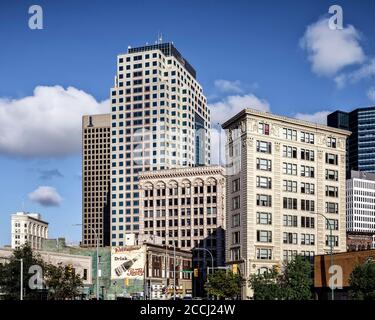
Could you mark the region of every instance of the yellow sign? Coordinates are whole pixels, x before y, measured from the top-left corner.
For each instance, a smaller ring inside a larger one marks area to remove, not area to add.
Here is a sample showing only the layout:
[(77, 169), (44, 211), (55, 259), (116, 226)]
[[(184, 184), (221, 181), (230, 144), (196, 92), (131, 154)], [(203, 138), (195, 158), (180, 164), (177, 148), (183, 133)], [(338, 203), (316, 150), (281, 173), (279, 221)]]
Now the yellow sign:
[(198, 276), (198, 272), (199, 274), (198, 268), (194, 268), (194, 277), (197, 278)]
[(237, 264), (233, 264), (232, 266), (232, 270), (233, 274), (237, 274), (238, 272), (238, 265)]
[(129, 285), (129, 278), (125, 278), (124, 281), (125, 279), (124, 283), (125, 281), (125, 286), (128, 287)]

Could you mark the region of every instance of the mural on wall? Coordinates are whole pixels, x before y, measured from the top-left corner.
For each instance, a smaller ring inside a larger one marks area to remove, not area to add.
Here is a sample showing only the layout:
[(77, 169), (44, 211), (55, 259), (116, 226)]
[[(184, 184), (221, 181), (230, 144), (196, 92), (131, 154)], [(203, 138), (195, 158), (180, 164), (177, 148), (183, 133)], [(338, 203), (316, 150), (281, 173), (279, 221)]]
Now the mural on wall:
[(112, 247), (111, 254), (111, 279), (143, 279), (145, 270), (145, 258), (146, 254), (145, 247)]

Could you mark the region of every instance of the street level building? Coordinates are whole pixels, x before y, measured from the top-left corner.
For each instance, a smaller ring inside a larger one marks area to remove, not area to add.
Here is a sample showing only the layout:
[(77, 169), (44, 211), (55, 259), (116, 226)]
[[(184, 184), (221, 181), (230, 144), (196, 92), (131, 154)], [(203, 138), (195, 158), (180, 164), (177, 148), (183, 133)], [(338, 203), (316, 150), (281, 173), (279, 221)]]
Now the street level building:
[[(346, 250), (345, 204), (345, 182), (346, 140), (350, 132), (330, 127), (249, 109), (245, 109), (223, 124), (227, 137), (227, 194), (226, 251), (228, 264), (240, 264), (239, 270), (247, 279), (250, 274), (264, 272), (275, 266), (282, 267), (283, 263), (291, 260), (295, 255), (300, 254), (312, 259), (314, 255), (328, 253), (332, 243), (334, 252), (342, 252)], [(247, 285), (244, 294), (247, 298), (252, 295)], [(329, 235), (332, 226), (332, 237)]]
[[(351, 300), (350, 291), (350, 275), (355, 267), (368, 261), (375, 261), (375, 250), (365, 250), (363, 251), (355, 251), (339, 253), (335, 253), (333, 256), (333, 264), (338, 271), (334, 272), (337, 277), (335, 283), (336, 285), (341, 284), (343, 288), (337, 288), (334, 290), (335, 300)], [(314, 258), (314, 284), (315, 298), (319, 300), (330, 300), (331, 298), (330, 278), (332, 277), (332, 273), (329, 270), (331, 263), (331, 258), (329, 254), (325, 254), (323, 255), (316, 255)]]
[(41, 215), (37, 213), (21, 212), (17, 212), (11, 215), (11, 248), (15, 249), (28, 242), (32, 249), (39, 250), (42, 244), (42, 239), (48, 239), (48, 222), (42, 220)]
[[(85, 286), (90, 286), (92, 283), (92, 261), (91, 257), (80, 255), (63, 253), (63, 252), (40, 250), (36, 250), (35, 252), (40, 255), (43, 261), (49, 264), (57, 266), (71, 266), (73, 271), (81, 277), (82, 281)], [(9, 248), (0, 248), (0, 264), (4, 264), (8, 263), (9, 259), (13, 253), (13, 249)]]
[(373, 248), (374, 237), (374, 233), (372, 232), (359, 232), (347, 231), (347, 251), (353, 251), (368, 250)]

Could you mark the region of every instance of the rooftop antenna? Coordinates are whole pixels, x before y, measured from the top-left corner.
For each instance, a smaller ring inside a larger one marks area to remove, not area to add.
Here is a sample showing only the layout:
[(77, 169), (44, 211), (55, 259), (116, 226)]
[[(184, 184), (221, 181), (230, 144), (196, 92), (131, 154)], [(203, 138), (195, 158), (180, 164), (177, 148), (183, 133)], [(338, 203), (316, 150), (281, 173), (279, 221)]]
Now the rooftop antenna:
[(162, 37), (162, 32), (161, 34), (158, 30), (157, 39), (155, 42), (157, 44), (161, 44), (163, 40)]

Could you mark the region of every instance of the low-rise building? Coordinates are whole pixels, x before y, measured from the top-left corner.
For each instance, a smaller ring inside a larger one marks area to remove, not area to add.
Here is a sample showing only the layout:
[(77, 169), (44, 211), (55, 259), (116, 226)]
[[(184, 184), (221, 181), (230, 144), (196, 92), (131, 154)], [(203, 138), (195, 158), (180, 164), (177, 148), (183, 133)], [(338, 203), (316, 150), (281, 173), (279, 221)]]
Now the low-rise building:
[[(99, 285), (99, 299), (112, 300), (121, 298), (148, 299), (167, 299), (173, 296), (174, 290), (174, 284), (176, 284), (176, 296), (182, 297), (192, 294), (192, 255), (190, 251), (176, 249), (158, 244), (161, 240), (156, 237), (134, 236), (130, 234), (125, 238), (127, 246), (113, 247), (99, 247), (98, 250), (99, 264), (98, 262), (99, 271), (98, 275), (99, 283), (97, 284), (97, 271), (96, 248), (91, 248), (71, 246), (67, 246), (63, 238), (44, 241), (43, 246), (44, 250), (49, 252), (53, 251), (75, 255), (90, 256), (92, 263), (92, 286), (85, 288), (86, 297), (90, 298), (94, 298), (96, 294), (96, 289)], [(174, 277), (174, 263), (176, 257), (176, 280)]]
[[(363, 263), (368, 260), (375, 260), (375, 250), (365, 250), (363, 251), (358, 251), (337, 253), (333, 254), (333, 259), (332, 263), (335, 267), (335, 272), (333, 276), (336, 279), (332, 279), (336, 285), (342, 285), (342, 288), (336, 288), (334, 291), (334, 300), (345, 300), (350, 299), (350, 292), (349, 283), (350, 275), (355, 267), (356, 266)], [(314, 258), (314, 280), (315, 298), (319, 300), (327, 300), (331, 299), (330, 277), (332, 276), (329, 272), (329, 269), (331, 265), (331, 257), (328, 253), (324, 255), (316, 255)]]
[(370, 232), (360, 232), (348, 231), (347, 234), (347, 251), (352, 251), (369, 250), (373, 248), (373, 241), (374, 233)]
[[(91, 257), (83, 255), (71, 254), (56, 251), (52, 251), (36, 250), (35, 252), (40, 255), (44, 262), (57, 266), (61, 265), (64, 266), (71, 266), (76, 273), (82, 278), (84, 286), (90, 286), (92, 283), (92, 261)], [(9, 259), (13, 254), (14, 249), (5, 247), (0, 249), (0, 264), (4, 264), (8, 263)]]

